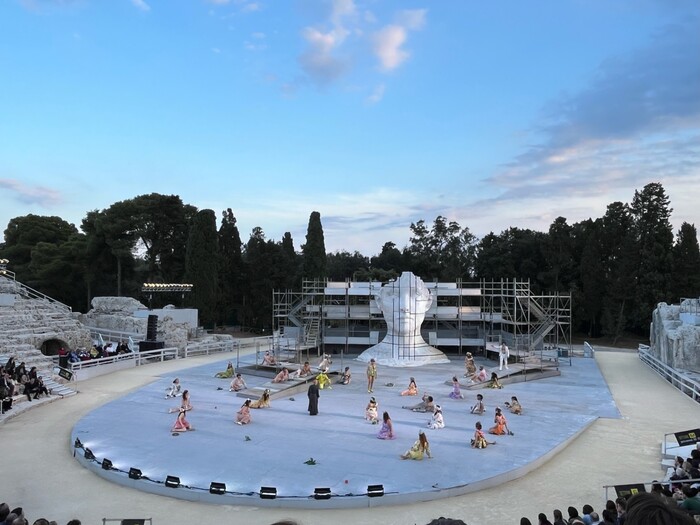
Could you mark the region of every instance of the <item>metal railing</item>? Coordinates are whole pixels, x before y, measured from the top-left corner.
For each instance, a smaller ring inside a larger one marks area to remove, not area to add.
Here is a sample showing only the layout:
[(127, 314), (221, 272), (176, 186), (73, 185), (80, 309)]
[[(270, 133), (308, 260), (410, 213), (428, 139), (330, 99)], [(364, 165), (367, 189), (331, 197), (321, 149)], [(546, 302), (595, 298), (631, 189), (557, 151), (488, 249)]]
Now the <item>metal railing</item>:
[[(640, 485), (638, 486), (644, 485), (646, 490), (647, 485), (650, 489), (652, 485), (660, 484), (658, 485), (669, 485), (675, 483), (684, 483), (682, 484), (700, 482), (700, 479), (687, 479), (672, 481), (665, 479), (662, 481), (656, 480), (622, 484), (622, 483), (615, 485), (603, 485), (604, 493), (604, 500), (615, 499), (608, 497), (610, 489), (615, 489), (615, 487), (619, 486)], [(646, 491), (650, 493), (650, 490)]]
[(19, 294), (30, 299), (37, 299), (45, 301), (51, 305), (68, 312), (72, 312), (72, 308), (69, 306), (25, 285), (19, 281), (16, 280), (15, 273), (9, 270), (4, 270), (0, 276), (4, 277), (15, 282), (16, 288)]
[(654, 356), (650, 352), (650, 347), (641, 343), (638, 347), (638, 352), (640, 359), (659, 375), (682, 392), (690, 397), (695, 401), (700, 401), (700, 383), (683, 372), (670, 367)]
[(68, 364), (69, 369), (74, 372), (100, 366), (113, 364), (126, 361), (135, 361), (135, 365), (138, 366), (152, 362), (161, 362), (170, 359), (178, 359), (178, 349), (174, 347), (171, 348), (166, 348), (141, 352), (132, 352), (125, 354), (120, 354), (113, 356), (93, 359), (71, 363)]

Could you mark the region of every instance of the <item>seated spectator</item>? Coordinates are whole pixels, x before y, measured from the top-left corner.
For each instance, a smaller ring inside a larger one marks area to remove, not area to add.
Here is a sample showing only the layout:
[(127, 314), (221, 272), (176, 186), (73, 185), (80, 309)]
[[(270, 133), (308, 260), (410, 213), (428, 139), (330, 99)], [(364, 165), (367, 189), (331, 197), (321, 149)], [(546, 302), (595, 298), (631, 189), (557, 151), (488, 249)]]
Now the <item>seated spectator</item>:
[(9, 390), (4, 386), (0, 385), (0, 406), (2, 414), (3, 413), (12, 409), (12, 397), (9, 393)]
[(617, 512), (617, 517), (616, 522), (618, 525), (622, 525), (625, 523), (626, 519), (627, 500), (623, 497), (619, 497), (615, 500), (615, 504)]
[[(19, 366), (16, 367), (15, 372), (13, 378), (17, 381), (23, 383), (25, 383), (27, 379), (26, 377), (27, 375), (26, 367), (24, 362), (21, 362)], [(36, 366), (31, 369), (36, 370)]]
[(539, 513), (538, 516), (538, 525), (552, 525), (552, 524), (544, 513)]
[(567, 521), (564, 521), (562, 512), (558, 509), (554, 509), (553, 514), (554, 520), (553, 525), (567, 525)]
[(576, 508), (570, 505), (567, 510), (569, 516), (568, 525), (585, 525), (584, 520), (580, 517)]
[(34, 399), (38, 399), (38, 397), (40, 392), (40, 388), (37, 379), (31, 378), (24, 386), (24, 393), (27, 397), (28, 401), (32, 401), (32, 395), (34, 395)]
[(588, 504), (585, 504), (582, 509), (582, 514), (581, 518), (585, 524), (586, 525), (591, 525), (593, 521), (591, 517), (591, 512), (592, 514), (594, 510), (592, 506)]
[(695, 513), (700, 513), (700, 498), (698, 498), (698, 490), (688, 485), (683, 485), (682, 492), (685, 498), (679, 503), (679, 507), (687, 511)]
[(610, 510), (606, 509), (602, 511), (603, 522), (602, 520), (602, 525), (615, 525), (615, 520), (614, 516), (615, 516)]
[(640, 493), (630, 498), (627, 508), (625, 525), (654, 525), (658, 524), (671, 525), (692, 525), (696, 522), (690, 515), (679, 509), (665, 504), (652, 494), (644, 493)]
[(7, 391), (7, 395), (11, 398), (14, 394), (15, 388), (15, 384), (11, 377), (9, 373), (4, 370), (0, 375), (0, 390), (4, 389)]

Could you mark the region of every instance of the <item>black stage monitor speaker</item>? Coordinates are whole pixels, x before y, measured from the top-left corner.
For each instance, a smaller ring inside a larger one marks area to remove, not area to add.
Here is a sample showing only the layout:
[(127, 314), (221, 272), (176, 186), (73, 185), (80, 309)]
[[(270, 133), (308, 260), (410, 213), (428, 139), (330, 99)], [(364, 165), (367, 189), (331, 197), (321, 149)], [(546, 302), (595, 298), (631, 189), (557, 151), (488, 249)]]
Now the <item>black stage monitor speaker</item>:
[(154, 341), (157, 339), (158, 317), (157, 315), (149, 315), (147, 321), (147, 328), (146, 341)]
[(139, 352), (144, 352), (150, 350), (158, 350), (164, 348), (165, 343), (162, 341), (141, 341), (138, 343), (139, 347)]

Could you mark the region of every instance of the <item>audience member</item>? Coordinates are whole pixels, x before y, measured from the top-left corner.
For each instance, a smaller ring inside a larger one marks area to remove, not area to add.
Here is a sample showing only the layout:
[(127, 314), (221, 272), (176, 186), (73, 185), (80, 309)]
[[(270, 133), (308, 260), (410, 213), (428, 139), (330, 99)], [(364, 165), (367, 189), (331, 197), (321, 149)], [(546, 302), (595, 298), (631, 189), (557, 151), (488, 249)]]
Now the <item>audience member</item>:
[(690, 515), (670, 505), (663, 503), (660, 499), (649, 493), (639, 493), (631, 498), (627, 507), (627, 511), (624, 515), (626, 525), (692, 525), (696, 522)]
[(538, 525), (553, 525), (548, 519), (545, 513), (539, 513), (538, 516)]
[(564, 521), (562, 512), (558, 509), (554, 509), (553, 514), (554, 520), (553, 525), (567, 525), (567, 521)]
[(570, 505), (567, 510), (569, 518), (567, 523), (570, 525), (585, 525), (584, 520), (580, 517), (576, 508)]

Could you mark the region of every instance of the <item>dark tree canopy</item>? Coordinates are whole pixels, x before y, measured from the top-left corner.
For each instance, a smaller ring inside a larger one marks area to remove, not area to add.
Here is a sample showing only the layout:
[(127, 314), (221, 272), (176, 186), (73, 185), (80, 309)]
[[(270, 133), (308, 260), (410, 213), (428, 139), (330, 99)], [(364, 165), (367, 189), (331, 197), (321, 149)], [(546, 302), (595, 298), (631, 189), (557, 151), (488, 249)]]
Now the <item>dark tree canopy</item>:
[(200, 323), (208, 328), (216, 325), (216, 311), (218, 288), (218, 239), (216, 225), (216, 216), (214, 211), (206, 209), (198, 212), (194, 217), (189, 232), (186, 253), (186, 271), (185, 280), (194, 286), (188, 302), (199, 310)]
[[(5, 243), (0, 246), (0, 258), (10, 259), (10, 267), (20, 281), (76, 308), (86, 307), (95, 295), (128, 295), (145, 299), (140, 293), (141, 282), (192, 282), (196, 287), (190, 299), (200, 307), (200, 317), (207, 325), (235, 323), (263, 330), (273, 325), (272, 290), (300, 290), (303, 278), (386, 282), (404, 271), (412, 271), (425, 280), (462, 281), (514, 279), (529, 281), (533, 293), (572, 293), (573, 330), (592, 336), (606, 335), (616, 339), (628, 332), (647, 336), (652, 309), (660, 302), (700, 296), (700, 252), (695, 226), (684, 222), (675, 239), (670, 224), (671, 205), (662, 184), (652, 183), (635, 192), (630, 203), (610, 202), (603, 217), (569, 224), (564, 216), (556, 218), (545, 233), (514, 227), (476, 239), (467, 228), (438, 215), (431, 224), (423, 220), (410, 224), (410, 242), (402, 248), (385, 241), (379, 254), (370, 259), (361, 253), (342, 250), (327, 254), (320, 214), (315, 211), (310, 215), (305, 244), (297, 254), (289, 231), (279, 241), (266, 239), (261, 226), (254, 229), (244, 247), (231, 208), (223, 212), (218, 230), (212, 210), (200, 211), (173, 195), (148, 194), (117, 202), (105, 209), (88, 211), (81, 225), (82, 233), (61, 218), (30, 215), (11, 219), (5, 232)], [(158, 298), (171, 303), (172, 297)]]
[(302, 246), (303, 262), (303, 276), (308, 279), (324, 279), (327, 275), (327, 257), (325, 247), (324, 234), (319, 211), (313, 211), (310, 216), (306, 236), (306, 243)]
[(675, 244), (673, 248), (673, 270), (671, 274), (671, 279), (672, 299), (676, 301), (682, 298), (695, 298), (700, 297), (700, 248), (698, 242), (697, 231), (694, 224), (684, 222), (678, 232)]

